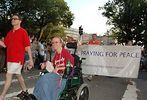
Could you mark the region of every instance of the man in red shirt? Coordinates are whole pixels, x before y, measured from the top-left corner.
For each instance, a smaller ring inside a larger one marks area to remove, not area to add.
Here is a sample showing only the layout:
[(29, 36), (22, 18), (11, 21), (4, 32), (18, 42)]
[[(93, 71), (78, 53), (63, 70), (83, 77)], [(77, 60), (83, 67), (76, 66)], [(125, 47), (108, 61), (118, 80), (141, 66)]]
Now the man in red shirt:
[(100, 45), (102, 43), (97, 39), (97, 35), (96, 34), (92, 34), (92, 39), (87, 43), (90, 45)]
[(2, 46), (7, 48), (7, 68), (6, 79), (5, 83), (4, 88), (1, 95), (0, 96), (0, 100), (2, 100), (4, 99), (7, 92), (11, 84), (12, 78), (14, 73), (15, 74), (16, 74), (18, 80), (20, 84), (22, 91), (21, 93), (17, 95), (19, 97), (25, 95), (23, 94), (27, 94), (27, 90), (26, 86), (24, 82), (24, 78), (22, 77), (21, 72), (22, 66), (24, 62), (24, 55), (25, 51), (27, 51), (29, 55), (30, 60), (30, 64), (29, 68), (30, 70), (33, 66), (33, 62), (32, 55), (30, 47), (30, 42), (29, 37), (26, 30), (24, 29), (20, 26), (22, 21), (22, 19), (18, 14), (14, 14), (11, 19), (11, 23), (13, 27), (12, 30), (10, 30), (5, 38), (4, 43), (4, 45), (1, 41)]
[[(96, 34), (92, 34), (92, 38), (88, 43), (88, 45), (100, 45), (102, 43), (97, 39), (97, 35)], [(88, 78), (89, 81), (91, 81), (93, 76), (91, 75), (89, 75)]]

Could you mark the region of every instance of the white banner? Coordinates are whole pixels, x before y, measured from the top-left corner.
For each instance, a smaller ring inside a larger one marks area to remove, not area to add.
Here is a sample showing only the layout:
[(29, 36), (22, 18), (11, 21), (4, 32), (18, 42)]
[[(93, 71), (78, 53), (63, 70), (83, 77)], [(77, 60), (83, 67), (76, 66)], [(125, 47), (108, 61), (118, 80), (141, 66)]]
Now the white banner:
[(101, 75), (107, 76), (122, 77), (133, 78), (137, 78), (138, 76), (139, 67), (140, 63), (141, 53), (141, 47), (137, 46), (101, 46), (87, 45), (83, 45), (78, 48), (78, 53), (82, 58), (86, 58), (82, 63), (82, 70), (84, 74)]

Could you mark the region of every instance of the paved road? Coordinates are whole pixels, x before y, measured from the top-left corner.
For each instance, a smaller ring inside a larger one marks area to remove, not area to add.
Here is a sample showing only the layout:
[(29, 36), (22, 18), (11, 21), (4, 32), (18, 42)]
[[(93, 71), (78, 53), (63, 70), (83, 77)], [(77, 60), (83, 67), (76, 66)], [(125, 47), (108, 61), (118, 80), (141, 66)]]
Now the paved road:
[[(126, 79), (122, 78), (117, 78), (101, 76), (94, 76), (93, 80), (92, 81), (88, 81), (85, 76), (85, 79), (84, 77), (85, 83), (87, 83), (89, 85), (90, 95), (89, 100), (146, 100), (147, 96), (147, 73), (143, 72), (141, 72), (138, 79), (134, 80), (134, 85), (129, 85), (126, 83)], [(30, 93), (32, 92), (36, 81), (37, 81), (39, 75), (39, 71), (35, 70), (33, 70), (33, 71), (25, 73), (23, 73)], [(20, 88), (17, 81), (14, 76), (12, 83), (12, 84), (9, 91), (8, 92), (7, 96), (6, 94), (7, 99), (5, 100), (12, 100), (8, 98), (16, 95), (20, 92)], [(1, 93), (4, 83), (4, 74), (0, 74), (0, 91)]]

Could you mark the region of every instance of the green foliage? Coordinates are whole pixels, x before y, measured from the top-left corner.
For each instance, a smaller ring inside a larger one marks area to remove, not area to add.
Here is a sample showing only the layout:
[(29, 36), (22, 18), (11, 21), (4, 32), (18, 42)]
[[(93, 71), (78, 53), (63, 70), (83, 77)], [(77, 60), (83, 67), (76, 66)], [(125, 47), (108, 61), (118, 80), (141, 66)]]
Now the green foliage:
[(64, 28), (61, 26), (53, 26), (53, 24), (48, 24), (45, 31), (43, 32), (46, 33), (42, 35), (42, 38), (47, 41), (48, 41), (48, 42), (52, 40), (50, 39), (56, 36), (62, 37), (63, 39), (67, 36), (66, 35), (64, 32)]
[[(69, 27), (72, 25), (73, 17), (74, 19), (73, 15), (69, 9), (66, 2), (63, 0), (0, 0), (0, 22), (5, 23), (7, 27), (9, 21), (8, 22), (8, 18), (10, 18), (11, 14), (18, 13), (22, 15), (23, 17), (23, 21), (22, 26), (26, 28), (29, 32), (30, 34), (34, 34), (37, 35), (38, 39), (42, 34), (46, 33), (50, 33), (48, 32), (43, 32), (47, 30), (46, 27), (49, 25), (47, 24), (51, 24), (56, 27), (56, 26), (60, 26)], [(4, 30), (0, 29), (3, 33), (6, 33), (7, 28)]]
[(135, 43), (138, 44), (141, 42), (144, 44), (146, 44), (147, 42), (147, 12), (147, 2), (146, 4), (145, 0), (113, 0), (109, 1), (102, 7), (100, 7), (100, 10), (103, 10), (103, 15), (108, 18), (107, 24), (112, 25), (112, 29), (108, 32), (113, 33), (117, 39), (118, 39), (119, 43), (123, 43), (128, 41), (129, 40), (135, 40)]

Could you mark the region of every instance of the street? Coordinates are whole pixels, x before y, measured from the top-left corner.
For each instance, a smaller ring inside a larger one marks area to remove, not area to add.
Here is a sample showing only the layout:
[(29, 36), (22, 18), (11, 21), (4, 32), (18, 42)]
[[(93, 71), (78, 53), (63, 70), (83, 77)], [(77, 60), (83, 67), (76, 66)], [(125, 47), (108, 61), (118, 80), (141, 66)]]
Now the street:
[[(146, 100), (147, 96), (147, 86), (146, 88), (147, 80), (147, 72), (140, 72), (139, 75), (138, 79), (134, 79), (133, 81), (133, 85), (128, 85), (125, 78), (118, 78), (102, 76), (94, 76), (92, 80), (93, 81), (88, 81), (86, 77), (84, 76), (85, 83), (87, 83), (89, 87), (90, 93), (90, 95), (89, 100)], [(37, 80), (39, 76), (39, 71), (34, 69), (35, 70), (33, 70), (29, 72), (23, 72), (24, 77), (30, 94), (31, 93), (32, 93), (35, 83)], [(20, 87), (17, 80), (13, 76), (13, 80), (10, 88), (6, 96), (6, 100), (12, 100), (11, 97), (17, 95), (20, 91)], [(2, 90), (4, 83), (4, 75), (2, 72), (0, 75), (0, 92), (2, 92)]]

